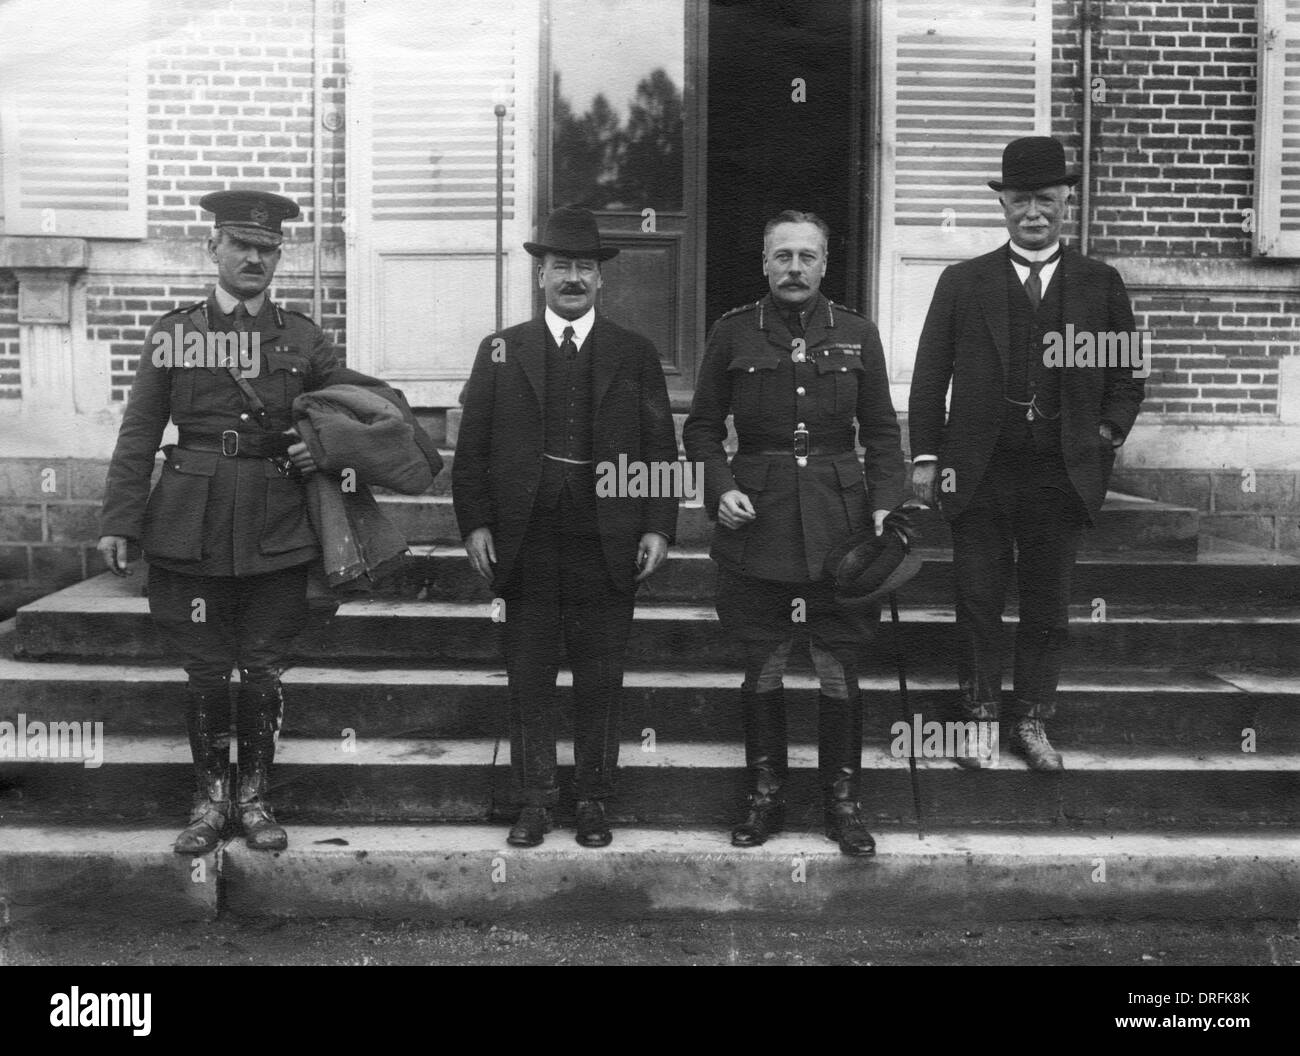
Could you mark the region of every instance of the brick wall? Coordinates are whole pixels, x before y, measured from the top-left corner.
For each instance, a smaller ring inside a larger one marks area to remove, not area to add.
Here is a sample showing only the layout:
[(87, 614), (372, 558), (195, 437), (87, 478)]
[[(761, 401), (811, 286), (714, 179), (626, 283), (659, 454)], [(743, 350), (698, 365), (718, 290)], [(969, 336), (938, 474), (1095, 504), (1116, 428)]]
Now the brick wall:
[[(1100, 0), (1092, 6), (1099, 19), (1094, 32), (1092, 75), (1104, 78), (1106, 98), (1093, 104), (1093, 196), (1089, 254), (1112, 260), (1234, 261), (1247, 270), (1272, 266), (1251, 263), (1251, 234), (1242, 227), (1254, 195), (1257, 47), (1257, 11), (1253, 3), (1143, 3), (1130, 0)], [(1154, 364), (1143, 415), (1276, 415), (1278, 410), (1278, 360), (1298, 352), (1292, 333), (1300, 300), (1287, 294), (1227, 287), (1216, 293), (1173, 286), (1132, 291), (1138, 327), (1151, 330)], [(1052, 132), (1065, 142), (1070, 163), (1078, 172), (1081, 146), (1080, 29), (1077, 0), (1054, 5)], [(1068, 237), (1078, 237), (1077, 213)]]
[[(199, 239), (211, 230), (197, 202), (215, 186), (248, 185), (283, 193), (299, 201), (304, 211), (290, 238), (309, 239), (316, 204), (312, 199), (312, 5), (310, 0), (232, 0), (214, 5), (208, 0), (181, 0), (155, 6), (148, 109), (150, 238)], [(328, 238), (339, 238), (342, 215), (343, 128), (335, 132), (323, 129), (327, 189), (321, 204)], [(340, 3), (333, 5), (332, 51), (324, 95), (326, 108), (343, 106), (343, 33)]]
[[(308, 0), (231, 0), (215, 5), (205, 0), (183, 0), (153, 7), (148, 96), (148, 208), (150, 242), (200, 243), (211, 230), (211, 216), (200, 209), (199, 200), (212, 190), (230, 186), (251, 186), (291, 196), (302, 206), (302, 217), (286, 225), (287, 242), (310, 242), (317, 203), (313, 199), (312, 3)], [(158, 315), (204, 296), (208, 283), (176, 275), (92, 276), (87, 293), (88, 337), (109, 343), (112, 399), (125, 400), (145, 334)], [(344, 128), (322, 130), (325, 181), (321, 206), (324, 241), (342, 241)], [(325, 60), (324, 107), (342, 112), (344, 78), (342, 0), (328, 6), (330, 51)], [(346, 332), (343, 275), (331, 275), (324, 293), (321, 324), (341, 355), (345, 353)], [(312, 289), (295, 278), (271, 287), (277, 299), (291, 309), (313, 314)]]

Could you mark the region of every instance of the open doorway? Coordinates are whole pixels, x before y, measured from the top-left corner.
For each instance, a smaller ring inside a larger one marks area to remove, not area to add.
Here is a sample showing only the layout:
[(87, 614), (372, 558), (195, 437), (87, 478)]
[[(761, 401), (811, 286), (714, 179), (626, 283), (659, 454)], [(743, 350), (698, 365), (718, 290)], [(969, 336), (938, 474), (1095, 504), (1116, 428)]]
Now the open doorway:
[[(863, 195), (859, 175), (865, 171), (862, 142), (861, 10), (857, 0), (710, 0), (708, 16), (706, 322), (709, 327), (727, 310), (754, 300), (768, 291), (761, 270), (762, 229), (767, 219), (786, 208), (815, 212), (830, 225), (829, 267), (821, 289), (830, 298), (860, 309)], [(803, 83), (804, 101), (796, 101), (797, 80)]]

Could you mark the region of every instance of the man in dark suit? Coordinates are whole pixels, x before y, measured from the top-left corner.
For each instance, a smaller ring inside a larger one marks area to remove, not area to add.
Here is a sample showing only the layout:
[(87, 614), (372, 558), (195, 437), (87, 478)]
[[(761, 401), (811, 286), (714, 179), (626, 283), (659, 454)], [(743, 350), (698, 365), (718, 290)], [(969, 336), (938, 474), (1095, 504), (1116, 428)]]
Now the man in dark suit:
[[(250, 189), (206, 194), (199, 204), (216, 216), (206, 249), (217, 270), (217, 282), (207, 299), (167, 314), (151, 330), (142, 352), (108, 474), (98, 549), (111, 572), (127, 575), (128, 544), (138, 541), (149, 563), (148, 595), (151, 617), (187, 672), (187, 723), (197, 785), (191, 821), (174, 843), (177, 854), (203, 854), (218, 846), (234, 813), (251, 849), (277, 850), (287, 846), (287, 836), (270, 811), (269, 778), (284, 708), (279, 676), (292, 643), (307, 619), (307, 569), (322, 553), (308, 516), (304, 475), (316, 471), (312, 454), (292, 431), (294, 399), (303, 392), (344, 384), (365, 386), (404, 408), (405, 400), (382, 382), (341, 366), (322, 331), (308, 317), (280, 307), (267, 294), (281, 256), (282, 221), (299, 216), (297, 203), (278, 195)], [(241, 669), (237, 709), (238, 783), (232, 788), (230, 777), (230, 678), (233, 667)], [(168, 446), (157, 487), (150, 489), (156, 450), (170, 417), (179, 430), (178, 443)], [(431, 440), (417, 426), (415, 436), (435, 475), (442, 463)]]
[[(1044, 724), (1052, 715), (1068, 626), (1069, 581), (1083, 531), (1100, 511), (1114, 460), (1138, 413), (1149, 365), (1100, 355), (1101, 363), (1057, 355), (1066, 337), (1090, 335), (1096, 349), (1118, 344), (1095, 342), (1103, 334), (1135, 338), (1133, 314), (1123, 282), (1116, 270), (1059, 243), (1075, 176), (1066, 172), (1062, 145), (1047, 137), (1027, 137), (1005, 147), (1002, 181), (990, 181), (1004, 212), (1011, 245), (946, 269), (940, 277), (920, 339), (909, 403), (914, 495), (929, 505), (937, 498), (953, 532), (961, 705), (967, 720), (998, 721), (1002, 688), (1002, 615), (1009, 578), (1014, 568), (1020, 593), (1008, 745), (1037, 771), (1063, 770), (1061, 755), (1050, 746)], [(960, 764), (978, 769), (979, 752), (958, 752)], [(951, 382), (951, 404), (945, 415), (945, 395)]]
[(557, 799), (555, 681), (565, 651), (573, 673), (575, 781), (577, 841), (584, 846), (604, 846), (611, 841), (604, 803), (612, 794), (619, 747), (619, 698), (636, 586), (660, 567), (675, 532), (678, 497), (597, 493), (596, 478), (609, 465), (643, 463), (649, 468), (677, 461), (677, 446), (662, 367), (652, 342), (613, 323), (596, 310), (601, 264), (619, 251), (601, 246), (594, 216), (586, 210), (562, 207), (550, 216), (542, 242), (523, 245), (539, 261), (537, 276), (547, 304), (543, 317), (486, 337), (480, 346), (464, 396), (464, 411), (453, 470), (453, 500), (470, 562), (505, 604), (503, 625), (511, 714), (511, 762), (520, 813), (507, 841), (516, 847), (541, 844)]

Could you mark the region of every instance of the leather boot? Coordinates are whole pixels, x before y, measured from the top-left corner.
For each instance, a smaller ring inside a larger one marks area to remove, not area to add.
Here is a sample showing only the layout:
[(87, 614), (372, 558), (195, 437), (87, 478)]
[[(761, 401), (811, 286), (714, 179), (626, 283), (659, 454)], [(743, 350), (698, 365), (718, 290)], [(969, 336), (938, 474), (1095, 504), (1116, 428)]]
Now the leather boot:
[[(998, 721), (998, 703), (994, 701), (978, 702), (964, 695), (958, 702), (959, 720), (963, 723), (976, 723), (977, 737), (976, 744), (958, 744), (954, 761), (963, 768), (975, 770), (992, 766), (996, 760), (993, 755), (985, 756), (981, 754), (981, 747), (996, 746), (996, 725)], [(985, 730), (984, 744), (981, 745), (978, 735), (980, 729)]]
[(738, 847), (757, 847), (782, 829), (784, 822), (784, 803), (783, 788), (788, 770), (785, 705), (783, 689), (759, 693), (742, 688), (742, 707), (749, 792), (742, 808), (742, 818), (731, 832), (731, 844)]
[(283, 715), (283, 700), (278, 679), (241, 682), (238, 703), (238, 810), (247, 845), (252, 850), (284, 850), (287, 846), (287, 833), (273, 818), (267, 798), (270, 770)]
[(875, 842), (868, 830), (858, 799), (863, 719), (862, 695), (851, 685), (848, 700), (839, 700), (819, 695), (819, 729), (818, 760), (823, 796), (827, 837), (837, 842), (842, 853), (853, 856), (869, 856), (875, 854)]
[(189, 823), (174, 842), (176, 854), (201, 855), (214, 850), (222, 839), (229, 820), (231, 808), (230, 755), (230, 701), (228, 689), (204, 690), (189, 688), (187, 692), (187, 725), (196, 781), (196, 789)]
[(1043, 720), (1049, 717), (1043, 708), (1017, 700), (1018, 708), (1026, 712), (1013, 723), (1008, 747), (1027, 761), (1030, 769), (1041, 772), (1059, 772), (1064, 770), (1062, 754), (1054, 749), (1047, 737)]

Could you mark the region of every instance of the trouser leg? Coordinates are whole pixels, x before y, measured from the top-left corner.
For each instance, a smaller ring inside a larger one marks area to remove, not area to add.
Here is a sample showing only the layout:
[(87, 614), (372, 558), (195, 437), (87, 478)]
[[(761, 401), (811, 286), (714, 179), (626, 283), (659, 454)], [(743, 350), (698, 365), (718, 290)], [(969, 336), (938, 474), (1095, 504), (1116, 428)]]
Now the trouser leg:
[(956, 619), (958, 642), (958, 677), (963, 707), (968, 717), (980, 720), (996, 719), (1001, 695), (1003, 655), (1002, 620), (1008, 583), (1013, 569), (1013, 532), (1008, 512), (1004, 506), (995, 476), (997, 468), (990, 465), (987, 479), (981, 483), (968, 507), (952, 522), (954, 579), (956, 591)]
[(1054, 714), (1056, 693), (1069, 630), (1069, 603), (1072, 572), (1083, 530), (1083, 514), (1076, 497), (1056, 488), (1033, 488), (1021, 503), (1017, 522), (1019, 602), (1019, 623), (1016, 640), (1013, 682), (1016, 714), (1008, 718), (1031, 717), (1045, 721)]
[(549, 518), (538, 515), (522, 542), (515, 579), (517, 586), (505, 595), (505, 615), (502, 631), (508, 681), (512, 780), (515, 802), (522, 806), (553, 807), (557, 802), (555, 685), (563, 642), (562, 617), (559, 595), (559, 543)]
[(619, 750), (622, 687), (626, 647), (632, 624), (635, 595), (617, 593), (608, 581), (599, 537), (567, 537), (563, 541), (562, 581), (563, 629), (567, 656), (573, 676), (574, 710), (575, 797), (579, 800), (606, 800), (613, 795)]

